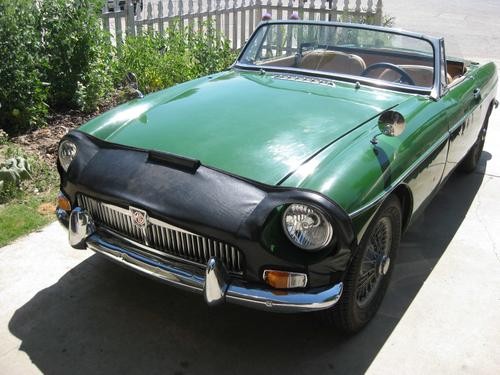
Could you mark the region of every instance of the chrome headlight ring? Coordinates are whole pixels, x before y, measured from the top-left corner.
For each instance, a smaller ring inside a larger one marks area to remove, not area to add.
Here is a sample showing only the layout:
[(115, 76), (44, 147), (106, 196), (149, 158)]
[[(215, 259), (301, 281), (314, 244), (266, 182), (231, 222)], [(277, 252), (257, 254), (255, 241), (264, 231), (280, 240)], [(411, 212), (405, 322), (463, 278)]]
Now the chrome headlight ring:
[(292, 203), (285, 210), (282, 217), (282, 223), (284, 231), (289, 240), (296, 246), (304, 250), (314, 251), (323, 249), (331, 243), (334, 234), (332, 226), (323, 212), (314, 206), (306, 204), (300, 204)]
[(61, 142), (59, 146), (58, 152), (58, 156), (60, 165), (66, 173), (71, 163), (77, 155), (77, 145), (72, 141), (66, 139)]

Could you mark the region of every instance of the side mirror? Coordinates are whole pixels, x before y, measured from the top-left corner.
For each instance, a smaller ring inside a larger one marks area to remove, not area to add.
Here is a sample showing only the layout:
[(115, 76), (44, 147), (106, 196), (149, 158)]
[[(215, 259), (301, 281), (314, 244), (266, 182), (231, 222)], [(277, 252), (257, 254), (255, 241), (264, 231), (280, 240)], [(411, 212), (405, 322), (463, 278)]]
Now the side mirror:
[(396, 137), (400, 135), (404, 132), (405, 128), (405, 120), (403, 116), (399, 113), (394, 111), (387, 111), (381, 115), (378, 122), (378, 126), (381, 133), (387, 136)]
[(140, 90), (137, 88), (139, 87), (138, 82), (137, 76), (132, 72), (128, 72), (126, 75), (126, 81), (128, 86), (132, 89), (133, 95), (137, 98), (143, 98), (144, 96)]
[(374, 145), (378, 143), (377, 137), (382, 134), (391, 137), (396, 137), (400, 135), (404, 132), (405, 128), (405, 120), (402, 114), (398, 112), (392, 111), (385, 111), (379, 118), (378, 122), (378, 126), (380, 133), (373, 137), (370, 142)]
[(126, 79), (127, 83), (130, 87), (134, 89), (138, 89), (138, 80), (136, 75), (132, 72), (128, 72), (126, 75)]

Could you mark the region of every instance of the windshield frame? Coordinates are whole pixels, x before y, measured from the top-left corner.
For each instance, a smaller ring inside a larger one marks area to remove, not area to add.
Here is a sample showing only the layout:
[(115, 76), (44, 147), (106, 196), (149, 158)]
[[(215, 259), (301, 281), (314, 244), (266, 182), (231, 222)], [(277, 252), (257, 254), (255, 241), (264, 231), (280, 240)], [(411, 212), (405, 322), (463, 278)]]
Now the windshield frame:
[[(275, 20), (261, 22), (244, 45), (232, 67), (245, 70), (280, 72), (328, 78), (347, 82), (364, 84), (372, 86), (410, 93), (425, 95), (437, 100), (442, 94), (440, 73), (441, 51), (440, 44), (443, 38), (437, 38), (428, 36), (418, 33), (378, 26), (352, 23), (347, 23), (324, 21), (290, 20)], [(426, 41), (432, 46), (434, 65), (434, 76), (433, 85), (429, 88), (425, 88), (402, 84), (397, 84), (373, 78), (337, 73), (288, 67), (270, 66), (263, 67), (252, 64), (247, 64), (240, 61), (261, 28), (276, 24), (292, 24), (336, 26), (338, 27), (369, 30), (383, 32), (410, 37)]]

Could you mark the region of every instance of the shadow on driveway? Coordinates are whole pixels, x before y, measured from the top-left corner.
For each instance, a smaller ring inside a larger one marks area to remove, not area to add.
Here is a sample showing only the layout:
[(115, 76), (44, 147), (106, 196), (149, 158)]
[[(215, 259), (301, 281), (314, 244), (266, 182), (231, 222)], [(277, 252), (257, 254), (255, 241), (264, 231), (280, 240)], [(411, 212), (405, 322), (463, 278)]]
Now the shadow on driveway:
[[(198, 373), (238, 374), (281, 373), (362, 373), (367, 369), (397, 324), (442, 255), (462, 222), (483, 180), (483, 174), (462, 175), (458, 174), (452, 176), (421, 217), (405, 234), (391, 285), (379, 313), (364, 331), (351, 338), (342, 337), (317, 322), (314, 315), (283, 315), (261, 312), (230, 305), (208, 308), (201, 296), (183, 292), (150, 280), (115, 265), (95, 254), (67, 273), (55, 284), (41, 291), (27, 303), (16, 311), (9, 323), (10, 332), (22, 341), (21, 349), (43, 373), (145, 373), (191, 374)], [(491, 156), (484, 151), (480, 171)]]

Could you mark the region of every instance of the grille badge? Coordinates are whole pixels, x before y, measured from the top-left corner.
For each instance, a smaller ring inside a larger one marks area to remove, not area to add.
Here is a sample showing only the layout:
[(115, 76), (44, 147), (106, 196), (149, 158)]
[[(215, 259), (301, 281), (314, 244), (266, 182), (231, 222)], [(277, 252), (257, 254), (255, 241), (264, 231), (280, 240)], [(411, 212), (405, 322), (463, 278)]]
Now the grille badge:
[(132, 207), (128, 207), (132, 217), (132, 221), (134, 225), (140, 228), (145, 228), (148, 224), (148, 216), (146, 211)]
[(150, 241), (147, 228), (147, 227), (149, 223), (148, 215), (146, 211), (130, 206), (129, 209), (131, 215), (132, 221), (132, 223), (142, 231), (145, 244), (149, 247)]

